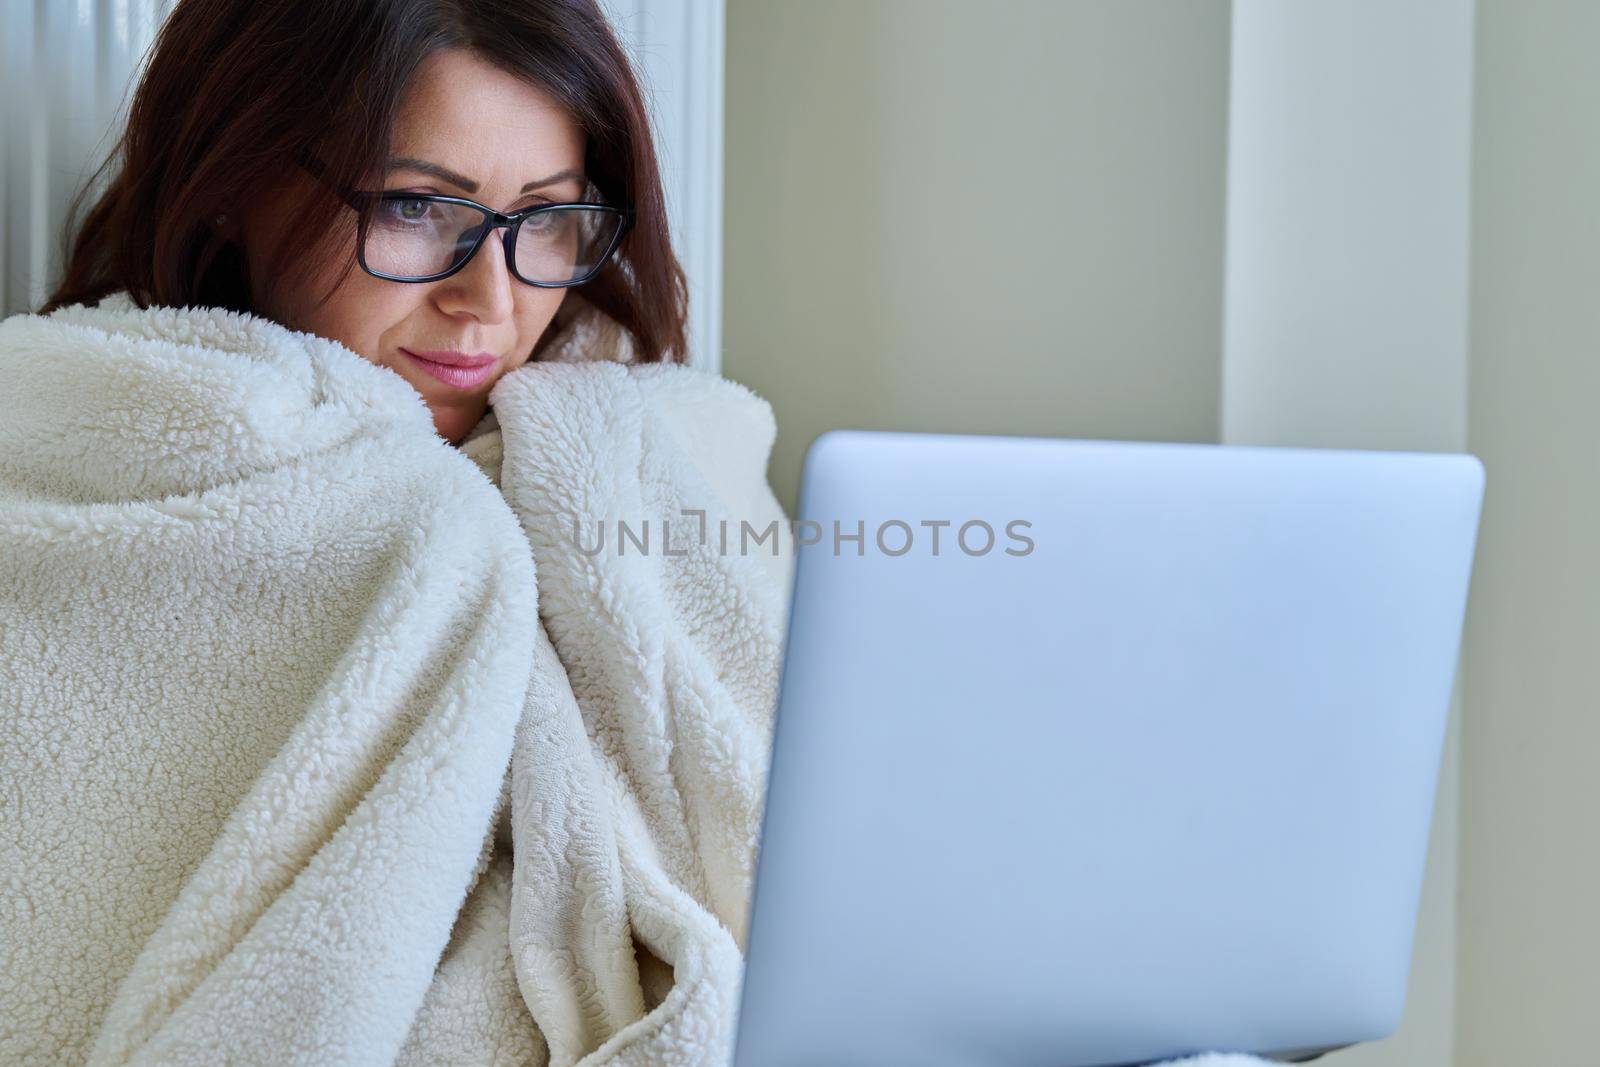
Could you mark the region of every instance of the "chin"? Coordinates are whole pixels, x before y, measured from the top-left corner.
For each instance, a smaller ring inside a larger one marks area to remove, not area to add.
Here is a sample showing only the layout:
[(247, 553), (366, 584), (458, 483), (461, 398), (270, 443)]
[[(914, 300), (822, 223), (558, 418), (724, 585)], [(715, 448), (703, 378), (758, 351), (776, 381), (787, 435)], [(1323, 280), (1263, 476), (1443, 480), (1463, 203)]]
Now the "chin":
[(435, 428), (439, 435), (454, 444), (458, 444), (481, 420), (488, 409), (487, 398), (481, 395), (458, 399), (457, 403), (443, 404), (428, 400)]

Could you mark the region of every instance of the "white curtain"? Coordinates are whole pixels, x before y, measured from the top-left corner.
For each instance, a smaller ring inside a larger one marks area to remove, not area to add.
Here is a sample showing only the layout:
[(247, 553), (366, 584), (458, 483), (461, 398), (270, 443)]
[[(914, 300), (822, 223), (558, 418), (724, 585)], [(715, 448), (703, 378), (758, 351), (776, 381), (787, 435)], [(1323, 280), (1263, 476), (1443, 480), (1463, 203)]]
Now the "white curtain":
[[(110, 149), (125, 117), (127, 99), (155, 32), (174, 0), (0, 0), (0, 201), (0, 315), (30, 310), (42, 303), (62, 269), (64, 227), (68, 203)], [(601, 0), (642, 74), (652, 107), (674, 241), (689, 277), (691, 306), (690, 345), (694, 364), (720, 370), (723, 36), (724, 0)]]

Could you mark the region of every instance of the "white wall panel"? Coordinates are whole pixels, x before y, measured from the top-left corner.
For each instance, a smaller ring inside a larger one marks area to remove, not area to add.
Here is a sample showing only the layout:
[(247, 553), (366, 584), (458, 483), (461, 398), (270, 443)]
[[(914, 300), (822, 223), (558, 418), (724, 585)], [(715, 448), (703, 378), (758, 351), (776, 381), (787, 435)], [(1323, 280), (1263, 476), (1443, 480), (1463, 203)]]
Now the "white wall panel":
[[(1467, 447), (1468, 323), (1474, 0), (1237, 0), (1233, 4), (1221, 430), (1225, 443), (1371, 449), (1464, 451)], [(1462, 688), (1458, 678), (1442, 765), (1404, 1022), (1394, 1038), (1327, 1057), (1330, 1067), (1445, 1067), (1454, 1062)]]

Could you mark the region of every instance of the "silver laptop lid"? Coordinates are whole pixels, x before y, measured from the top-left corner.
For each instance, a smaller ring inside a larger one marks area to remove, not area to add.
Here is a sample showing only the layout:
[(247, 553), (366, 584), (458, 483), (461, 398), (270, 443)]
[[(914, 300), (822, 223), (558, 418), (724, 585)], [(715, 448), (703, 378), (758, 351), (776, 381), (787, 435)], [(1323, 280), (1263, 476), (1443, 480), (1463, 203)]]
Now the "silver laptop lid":
[(799, 550), (734, 1057), (737, 1067), (892, 1064), (1075, 1067), (1150, 1061), (1202, 1050), (1316, 1050), (1391, 1033), (1402, 1010), (1437, 773), (1460, 640), (1484, 480), (1481, 462), (1469, 455), (830, 431), (807, 452), (798, 518), (820, 524), (820, 540)]

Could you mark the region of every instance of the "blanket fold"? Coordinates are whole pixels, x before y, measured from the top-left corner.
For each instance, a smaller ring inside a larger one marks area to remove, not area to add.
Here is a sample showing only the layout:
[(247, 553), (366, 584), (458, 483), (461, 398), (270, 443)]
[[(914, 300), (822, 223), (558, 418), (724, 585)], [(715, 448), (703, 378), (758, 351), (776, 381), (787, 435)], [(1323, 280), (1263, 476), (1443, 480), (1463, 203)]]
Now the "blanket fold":
[[(503, 437), (502, 492), (524, 526), (539, 566), (541, 615), (569, 678), (615, 820), (616, 847), (587, 849), (579, 827), (564, 855), (620, 857), (620, 870), (580, 864), (528, 878), (519, 859), (513, 893), (513, 941), (524, 995), (553, 987), (545, 946), (561, 944), (560, 964), (575, 966), (597, 995), (581, 1010), (587, 1035), (608, 1037), (618, 1052), (641, 1040), (651, 1057), (628, 1062), (710, 1063), (729, 1050), (704, 1048), (705, 1035), (729, 1036), (735, 1010), (793, 557), (791, 530), (764, 477), (775, 428), (769, 406), (737, 383), (674, 365), (534, 364), (501, 380), (492, 397)], [(547, 782), (536, 765), (513, 760), (513, 802), (530, 815), (512, 819), (518, 854), (550, 855)], [(629, 930), (653, 956), (672, 966), (677, 984), (662, 1007), (640, 1021)], [(589, 887), (584, 916), (558, 929), (535, 887), (571, 879)], [(725, 550), (714, 532), (727, 524), (758, 526), (771, 532), (761, 554)], [(581, 1052), (552, 1046), (553, 1063)], [(603, 901), (605, 920), (596, 935), (594, 915)], [(621, 970), (630, 981), (607, 982)]]

